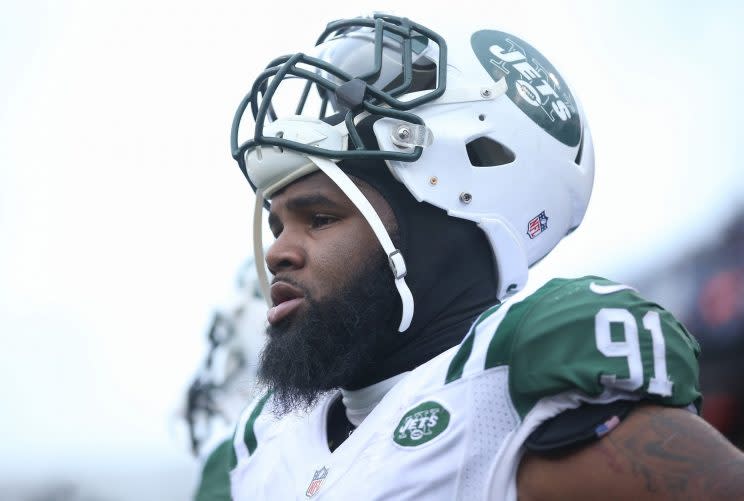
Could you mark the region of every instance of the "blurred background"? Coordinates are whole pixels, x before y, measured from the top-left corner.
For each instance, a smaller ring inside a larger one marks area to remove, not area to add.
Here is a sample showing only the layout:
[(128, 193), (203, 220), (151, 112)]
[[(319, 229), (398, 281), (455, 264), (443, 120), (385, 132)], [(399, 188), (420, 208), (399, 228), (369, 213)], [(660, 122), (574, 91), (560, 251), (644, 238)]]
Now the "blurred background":
[(583, 226), (532, 271), (529, 291), (555, 276), (602, 275), (632, 284), (682, 318), (703, 344), (702, 379), (706, 394), (706, 417), (741, 445), (744, 336), (744, 178), (742, 174), (742, 64), (744, 6), (736, 1), (478, 2), (458, 1), (454, 10), (447, 3), (375, 1), (265, 4), (246, 1), (0, 0), (0, 320), (0, 500), (189, 500), (200, 470), (184, 415), (190, 408), (198, 438), (230, 432), (229, 420), (251, 394), (251, 358), (258, 348), (263, 315), (249, 278), (252, 193), (229, 154), (228, 135), (233, 112), (262, 67), (276, 56), (309, 48), (328, 20), (381, 10), (408, 16), (433, 28), (455, 22), (467, 37), (478, 27), (511, 31), (540, 49), (564, 75), (582, 101), (592, 127), (597, 157), (595, 191)]

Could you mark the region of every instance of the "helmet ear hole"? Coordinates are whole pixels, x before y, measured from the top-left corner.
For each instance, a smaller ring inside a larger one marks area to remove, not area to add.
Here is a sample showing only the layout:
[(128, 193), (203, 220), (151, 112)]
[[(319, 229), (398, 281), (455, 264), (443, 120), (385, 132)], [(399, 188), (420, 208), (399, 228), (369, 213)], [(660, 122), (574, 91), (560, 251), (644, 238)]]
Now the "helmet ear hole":
[(479, 167), (489, 167), (503, 165), (513, 162), (516, 159), (514, 153), (505, 146), (498, 142), (488, 137), (483, 136), (466, 143), (466, 150), (472, 166)]

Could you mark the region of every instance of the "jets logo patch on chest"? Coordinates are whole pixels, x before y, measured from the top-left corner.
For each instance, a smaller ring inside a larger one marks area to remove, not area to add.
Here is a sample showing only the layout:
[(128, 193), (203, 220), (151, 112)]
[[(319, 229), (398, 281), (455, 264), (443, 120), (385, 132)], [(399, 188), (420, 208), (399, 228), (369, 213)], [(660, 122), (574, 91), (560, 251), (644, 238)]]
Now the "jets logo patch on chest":
[(433, 401), (429, 401), (421, 404), (408, 411), (400, 421), (394, 433), (394, 441), (399, 445), (405, 447), (414, 447), (428, 442), (440, 435), (448, 426), (450, 418), (450, 413), (439, 403)]

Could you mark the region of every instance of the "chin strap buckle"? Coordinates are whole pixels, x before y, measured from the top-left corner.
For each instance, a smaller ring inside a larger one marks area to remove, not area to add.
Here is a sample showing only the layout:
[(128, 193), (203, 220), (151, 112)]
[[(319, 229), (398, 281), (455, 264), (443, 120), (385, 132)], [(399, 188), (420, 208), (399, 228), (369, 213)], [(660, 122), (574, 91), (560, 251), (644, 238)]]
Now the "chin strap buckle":
[(396, 249), (388, 255), (389, 264), (396, 280), (404, 278), (407, 274), (407, 270), (404, 258), (399, 250)]

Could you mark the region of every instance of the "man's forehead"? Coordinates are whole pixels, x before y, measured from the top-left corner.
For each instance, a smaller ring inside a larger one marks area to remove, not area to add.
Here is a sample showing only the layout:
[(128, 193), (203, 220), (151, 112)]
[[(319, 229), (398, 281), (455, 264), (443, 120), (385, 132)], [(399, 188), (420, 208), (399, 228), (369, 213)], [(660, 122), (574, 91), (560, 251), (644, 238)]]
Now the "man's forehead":
[(271, 200), (277, 199), (297, 191), (320, 189), (334, 189), (338, 190), (337, 186), (331, 181), (326, 174), (321, 171), (316, 171), (295, 180), (273, 193), (271, 197)]
[(337, 204), (351, 204), (351, 202), (345, 194), (325, 173), (319, 171), (307, 175), (294, 181), (273, 194), (271, 198), (272, 206), (276, 204), (285, 205), (297, 199), (314, 199), (319, 203), (325, 200)]
[[(357, 207), (337, 185), (322, 171), (316, 171), (293, 182), (275, 193), (271, 198), (270, 215), (275, 215), (275, 210), (280, 207), (291, 210), (313, 206), (335, 206), (339, 208), (347, 208), (357, 212), (360, 211)], [(353, 183), (359, 188), (386, 225), (392, 228), (397, 227), (396, 219), (388, 202), (378, 190), (365, 181), (349, 174), (349, 177)]]
[[(344, 192), (322, 171), (316, 171), (300, 178), (296, 180), (274, 193), (270, 198), (272, 205), (276, 202), (285, 203), (291, 198), (304, 197), (312, 193), (317, 194), (321, 194), (330, 200), (342, 205), (353, 204)], [(348, 175), (349, 179), (359, 188), (369, 200), (371, 194), (373, 198), (381, 197), (378, 191), (366, 182), (352, 175)], [(374, 200), (369, 201), (374, 205), (376, 205)]]

